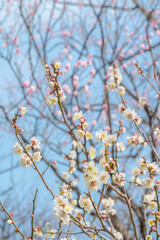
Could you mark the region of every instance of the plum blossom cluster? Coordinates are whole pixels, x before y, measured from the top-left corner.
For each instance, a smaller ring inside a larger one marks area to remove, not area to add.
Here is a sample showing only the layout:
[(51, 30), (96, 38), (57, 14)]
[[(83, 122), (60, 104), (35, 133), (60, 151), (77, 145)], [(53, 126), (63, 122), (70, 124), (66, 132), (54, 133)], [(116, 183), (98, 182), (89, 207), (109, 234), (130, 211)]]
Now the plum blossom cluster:
[(17, 143), (13, 146), (13, 152), (19, 155), (20, 163), (21, 161), (21, 166), (26, 167), (26, 168), (31, 166), (33, 162), (39, 162), (41, 160), (42, 156), (39, 150), (40, 148), (40, 142), (36, 137), (32, 137), (29, 144), (24, 148), (28, 151), (25, 152), (23, 148)]
[[(140, 203), (145, 207), (147, 211), (152, 211), (153, 218), (148, 221), (150, 229), (145, 239), (152, 240), (151, 232), (158, 232), (157, 228), (160, 223), (160, 216), (158, 195), (158, 191), (160, 182), (156, 178), (160, 170), (158, 165), (154, 162), (152, 163), (142, 155), (138, 161), (138, 166), (132, 170), (132, 178), (128, 180), (127, 175), (121, 170), (120, 172), (119, 156), (125, 151), (127, 146), (120, 139), (122, 135), (127, 132), (120, 120), (119, 123), (119, 129), (114, 131), (112, 135), (104, 129), (96, 132), (92, 134), (89, 130), (89, 124), (81, 111), (73, 113), (70, 130), (73, 138), (72, 147), (68, 154), (63, 156), (68, 164), (68, 169), (62, 172), (61, 177), (64, 181), (59, 186), (60, 194), (52, 194), (53, 198), (53, 212), (59, 223), (59, 228), (53, 229), (49, 223), (46, 223), (47, 231), (42, 230), (41, 226), (34, 227), (34, 235), (43, 238), (43, 240), (54, 239), (58, 234), (58, 239), (63, 240), (74, 239), (66, 237), (61, 238), (61, 225), (67, 225), (74, 224), (78, 227), (92, 239), (96, 240), (97, 236), (101, 239), (104, 239), (99, 234), (99, 227), (95, 226), (94, 220), (98, 218), (104, 231), (108, 233), (112, 239), (119, 240), (123, 240), (123, 235), (113, 227), (112, 218), (117, 217), (116, 204), (116, 195), (111, 195), (109, 191), (107, 192), (108, 187), (121, 197), (123, 198), (123, 202), (127, 202), (128, 209), (133, 222), (134, 220), (131, 204), (132, 194), (129, 199), (126, 193), (126, 182), (133, 185), (133, 191), (137, 186), (144, 192), (142, 201)], [(35, 162), (39, 162), (42, 157), (40, 150), (40, 142), (36, 137), (32, 137), (28, 145), (24, 146), (17, 134), (21, 132), (17, 124), (17, 118), (25, 114), (26, 109), (20, 108), (13, 120), (13, 126), (15, 129), (16, 135), (19, 142), (14, 145), (13, 150), (16, 154), (20, 156), (21, 165), (25, 167), (29, 167)], [(127, 108), (126, 103), (123, 99), (125, 92), (125, 88), (121, 86), (122, 76), (117, 65), (109, 66), (110, 81), (107, 88), (118, 91), (123, 103), (119, 104), (119, 109), (126, 119), (134, 121), (138, 126), (142, 121), (135, 111)], [(55, 106), (58, 101), (61, 111), (64, 111), (61, 102), (65, 100), (65, 96), (57, 79), (61, 63), (57, 62), (51, 65), (53, 69), (53, 74), (48, 65), (44, 63), (44, 67), (52, 92), (46, 97), (46, 101), (49, 106)], [(83, 173), (83, 181), (87, 191), (82, 193), (76, 200), (73, 190), (77, 190), (78, 178), (76, 174), (77, 166)], [(134, 136), (127, 137), (128, 143), (135, 147), (141, 144), (144, 148), (146, 141), (136, 132)], [(98, 203), (97, 199), (93, 200), (94, 191), (101, 194)], [(160, 130), (158, 127), (154, 132), (155, 136), (160, 139)], [(42, 175), (40, 175), (48, 190), (49, 188)], [(145, 99), (141, 99), (140, 104), (145, 105)], [(89, 218), (89, 222), (86, 221), (86, 214)], [(12, 224), (12, 220), (8, 220), (8, 224)], [(101, 144), (102, 148), (98, 151)]]
[(120, 111), (127, 120), (134, 121), (138, 126), (142, 121), (142, 120), (137, 114), (134, 109), (132, 111), (129, 107), (128, 109), (124, 100), (123, 101), (123, 97), (125, 94), (125, 89), (124, 87), (120, 85), (122, 81), (122, 76), (117, 64), (116, 66), (114, 63), (114, 65), (109, 67), (108, 72), (110, 79), (110, 80), (107, 84), (108, 89), (111, 90), (117, 90), (119, 94), (120, 98), (121, 96), (122, 103), (118, 106)]
[[(137, 182), (138, 184), (147, 189), (154, 189), (154, 187), (160, 182), (156, 181), (156, 173), (157, 175), (160, 171), (159, 167), (155, 162), (151, 163), (148, 160), (147, 162), (144, 156), (141, 156), (140, 160), (138, 162), (139, 168), (137, 168), (137, 167), (132, 170), (133, 176), (133, 180)], [(146, 177), (142, 179), (140, 176), (143, 177), (146, 173)], [(148, 172), (148, 176), (147, 174)]]
[(142, 137), (136, 132), (135, 131), (135, 135), (130, 137), (127, 137), (127, 140), (130, 145), (135, 146), (140, 145), (141, 144), (144, 148), (146, 145), (146, 143), (143, 137)]
[(61, 66), (61, 64), (60, 62), (56, 62), (53, 64), (51, 64), (53, 71), (51, 71), (50, 66), (48, 64), (44, 64), (44, 60), (42, 58), (42, 62), (43, 62), (46, 75), (47, 79), (49, 83), (49, 85), (51, 89), (52, 90), (48, 96), (46, 96), (46, 102), (49, 107), (56, 106), (59, 98), (60, 103), (66, 100), (66, 97), (60, 84), (57, 80), (57, 76), (63, 73), (58, 71)]

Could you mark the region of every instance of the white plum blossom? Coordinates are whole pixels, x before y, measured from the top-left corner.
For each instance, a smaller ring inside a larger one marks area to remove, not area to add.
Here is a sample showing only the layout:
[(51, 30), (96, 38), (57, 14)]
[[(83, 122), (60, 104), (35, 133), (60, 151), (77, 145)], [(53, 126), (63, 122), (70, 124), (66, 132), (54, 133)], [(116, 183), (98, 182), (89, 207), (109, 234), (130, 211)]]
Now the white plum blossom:
[(125, 175), (124, 173), (120, 173), (120, 174), (113, 175), (112, 177), (112, 181), (118, 185), (123, 186), (124, 186), (124, 180), (123, 182)]
[(132, 121), (130, 120), (134, 120), (137, 116), (136, 112), (134, 111), (136, 110), (130, 110), (130, 108), (126, 108), (128, 109), (124, 110), (123, 114), (126, 119)]
[(56, 106), (58, 99), (57, 97), (54, 97), (50, 95), (48, 96), (47, 96), (45, 100), (46, 100), (46, 102), (49, 107)]
[(70, 216), (69, 215), (73, 210), (73, 206), (69, 203), (68, 199), (64, 198), (61, 196), (57, 195), (54, 200), (54, 204), (53, 211), (57, 219), (62, 221), (63, 224), (68, 224), (70, 220)]
[(146, 98), (144, 97), (139, 97), (138, 102), (144, 107), (146, 102)]
[(26, 107), (22, 107), (21, 109), (20, 107), (21, 114), (23, 117), (26, 113)]
[(71, 159), (75, 159), (77, 156), (77, 154), (75, 150), (71, 150), (69, 154), (69, 156)]
[(120, 96), (124, 96), (125, 94), (125, 88), (123, 86), (119, 86), (118, 89), (118, 91)]
[(86, 134), (86, 138), (87, 140), (91, 140), (93, 137), (91, 133), (87, 131)]
[(116, 143), (117, 150), (118, 152), (123, 151), (127, 148), (122, 144), (124, 143), (120, 142), (117, 142), (119, 143)]
[(72, 144), (74, 144), (72, 145), (80, 150), (82, 150), (83, 146), (83, 145), (79, 140), (78, 142), (74, 140), (73, 140)]
[(55, 68), (57, 69), (61, 67), (61, 63), (59, 62), (55, 62), (54, 65)]
[(33, 153), (33, 161), (35, 162), (39, 162), (41, 160), (42, 156), (40, 152), (39, 151), (35, 151), (37, 152)]
[(152, 240), (152, 236), (151, 235), (147, 235), (145, 239), (146, 240)]
[(115, 203), (113, 199), (109, 197), (110, 198), (106, 198), (102, 199), (102, 203), (103, 209), (107, 210), (111, 209), (114, 205)]
[(105, 171), (101, 171), (100, 173), (99, 171), (99, 179), (102, 183), (107, 184), (109, 178), (109, 174)]
[(97, 130), (96, 134), (96, 138), (98, 142), (103, 141), (104, 143), (107, 139), (107, 131), (105, 131), (101, 130), (101, 131), (98, 132)]
[(70, 176), (71, 175), (66, 172), (63, 172), (63, 175), (64, 179), (68, 179)]
[(154, 133), (159, 140), (160, 138), (160, 128), (156, 128), (156, 131), (155, 129)]
[(20, 157), (21, 166), (28, 168), (26, 167), (30, 167), (30, 166), (32, 163), (31, 159), (29, 157), (26, 153), (23, 153)]
[(79, 139), (83, 138), (85, 133), (84, 132), (83, 130), (79, 129), (76, 131), (76, 134)]
[(133, 176), (135, 177), (140, 175), (140, 169), (136, 167), (136, 169), (135, 167), (132, 171)]
[(154, 187), (155, 181), (154, 177), (153, 179), (152, 179), (148, 177), (146, 178), (141, 180), (141, 183), (142, 187), (149, 189)]
[(90, 155), (91, 159), (94, 159), (96, 157), (95, 152), (96, 154), (96, 150), (92, 145), (89, 150), (89, 157)]
[(40, 144), (41, 144), (39, 140), (35, 137), (32, 137), (30, 141), (31, 141), (33, 148), (39, 149), (40, 148)]
[(108, 73), (110, 76), (110, 83), (114, 83), (117, 87), (121, 82), (122, 80), (122, 76), (120, 71), (118, 67), (118, 65), (112, 65), (114, 66), (110, 66), (108, 69)]
[(73, 120), (75, 121), (78, 120), (83, 117), (82, 111), (78, 112), (75, 112), (73, 116)]
[(150, 209), (155, 209), (153, 208), (157, 207), (157, 204), (155, 200), (155, 193), (154, 192), (150, 194), (145, 194), (144, 199), (144, 203), (146, 203), (146, 207)]
[(79, 200), (79, 204), (81, 208), (82, 208), (89, 213), (91, 213), (91, 212), (93, 208), (92, 204), (89, 198), (87, 197), (85, 197), (81, 195)]
[(137, 146), (138, 144), (142, 144), (144, 148), (146, 145), (146, 144), (143, 138), (144, 137), (142, 137), (136, 132), (134, 136), (128, 137), (127, 138), (128, 143), (133, 146)]
[(43, 240), (54, 239), (56, 236), (56, 232), (58, 232), (54, 229), (48, 228), (47, 231), (46, 235), (45, 235)]
[(23, 150), (21, 146), (16, 142), (16, 143), (13, 147), (13, 152), (17, 154), (18, 155), (19, 155), (23, 154)]

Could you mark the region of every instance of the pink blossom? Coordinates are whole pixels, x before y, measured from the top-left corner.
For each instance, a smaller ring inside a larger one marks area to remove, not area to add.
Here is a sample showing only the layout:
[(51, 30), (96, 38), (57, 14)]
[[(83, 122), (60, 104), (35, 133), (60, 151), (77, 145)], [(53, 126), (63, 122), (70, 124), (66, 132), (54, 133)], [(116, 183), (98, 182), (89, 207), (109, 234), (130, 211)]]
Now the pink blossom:
[(79, 82), (78, 81), (74, 81), (73, 84), (73, 85), (76, 89), (79, 85)]
[(71, 90), (68, 85), (63, 85), (63, 89), (67, 94), (71, 94)]
[(92, 54), (88, 54), (88, 59), (89, 57), (92, 61), (93, 58), (93, 55)]
[(30, 83), (27, 79), (23, 84), (24, 87), (28, 87)]
[(16, 45), (20, 44), (19, 43), (18, 37), (14, 37), (16, 38), (13, 38), (13, 43)]
[(79, 78), (76, 74), (74, 77), (73, 75), (73, 80), (76, 81), (80, 80), (79, 79)]
[(78, 96), (78, 91), (74, 91), (73, 94), (74, 96)]
[(67, 118), (71, 118), (72, 116), (73, 115), (69, 112), (67, 116), (69, 117)]
[(87, 85), (84, 86), (84, 91), (87, 92), (89, 91), (89, 86)]
[(156, 33), (159, 37), (160, 34), (160, 30), (157, 30)]
[(68, 49), (66, 48), (65, 47), (62, 51), (62, 53), (66, 54), (67, 52), (68, 54)]
[(95, 69), (91, 69), (90, 73), (93, 78), (95, 75)]
[(108, 106), (109, 105), (105, 104), (103, 106), (105, 110), (108, 110)]
[(73, 110), (75, 112), (79, 111), (79, 107), (77, 106), (75, 106)]
[(57, 116), (61, 116), (62, 115), (60, 110), (59, 110), (56, 112)]
[(71, 65), (68, 61), (66, 64), (66, 68), (68, 71), (71, 67)]
[(20, 53), (20, 49), (18, 47), (15, 51), (15, 54), (19, 54)]
[(92, 126), (94, 126), (98, 123), (97, 122), (96, 120), (92, 120)]
[(0, 33), (4, 32), (3, 31), (3, 28), (0, 26)]
[(67, 57), (68, 60), (71, 60), (72, 58), (71, 54), (70, 56), (69, 54)]

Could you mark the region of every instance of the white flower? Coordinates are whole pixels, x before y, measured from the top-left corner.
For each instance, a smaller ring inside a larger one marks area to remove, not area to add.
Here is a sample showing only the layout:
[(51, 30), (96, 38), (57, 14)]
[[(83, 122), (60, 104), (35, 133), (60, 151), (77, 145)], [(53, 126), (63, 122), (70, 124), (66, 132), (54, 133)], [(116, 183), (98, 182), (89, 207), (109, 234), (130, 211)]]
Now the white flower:
[(137, 167), (133, 169), (132, 172), (133, 176), (136, 177), (134, 176), (139, 176), (140, 174), (140, 169), (138, 169)]
[(149, 226), (154, 226), (155, 224), (155, 219), (150, 219), (148, 222)]
[(57, 69), (61, 67), (61, 63), (59, 62), (55, 62), (54, 65), (55, 68)]
[(63, 94), (64, 95), (60, 96), (60, 101), (62, 102), (66, 100), (66, 96)]
[(87, 140), (91, 140), (93, 137), (91, 133), (87, 131), (86, 134), (86, 138)]
[(77, 179), (73, 181), (72, 180), (71, 185), (72, 187), (76, 187), (78, 183), (78, 180)]
[(106, 164), (106, 159), (104, 157), (100, 159), (99, 163), (101, 168), (105, 168)]
[(123, 240), (123, 237), (121, 233), (119, 232), (118, 232), (114, 233), (114, 234), (117, 240)]
[(12, 224), (14, 222), (10, 219), (8, 219), (7, 222), (8, 224)]
[(84, 131), (79, 129), (79, 130), (76, 131), (76, 134), (78, 138), (80, 138), (84, 137)]
[(64, 179), (68, 179), (70, 176), (67, 172), (63, 172), (63, 175)]
[(141, 180), (141, 183), (142, 187), (149, 189), (154, 187), (155, 181), (155, 179), (152, 179), (148, 177), (145, 179)]
[(75, 159), (77, 156), (77, 154), (75, 150), (71, 150), (69, 156), (71, 159)]
[(155, 200), (154, 201), (155, 196), (155, 192), (154, 192), (150, 194), (146, 194), (144, 197), (144, 202), (146, 203), (146, 207), (150, 209), (155, 209), (153, 208), (157, 207), (157, 204)]
[(124, 110), (123, 114), (125, 118), (126, 117), (127, 120), (134, 120), (137, 116), (136, 112), (134, 111), (136, 110), (130, 110), (130, 108), (129, 108), (125, 110)]
[(98, 169), (95, 165), (94, 161), (88, 161), (90, 162), (85, 162), (83, 165), (85, 170), (84, 174), (88, 176), (95, 175), (99, 174), (98, 173)]
[(32, 137), (31, 140), (31, 142), (33, 146), (33, 148), (40, 148), (40, 144), (41, 144), (39, 140), (35, 137)]
[(115, 204), (113, 199), (109, 197), (110, 198), (106, 198), (102, 200), (102, 204), (103, 208), (107, 210), (112, 208), (114, 205)]
[(93, 159), (97, 156), (94, 154), (96, 153), (96, 149), (95, 148), (91, 146), (89, 150), (89, 157), (90, 155), (91, 159)]
[(25, 115), (26, 111), (26, 107), (22, 107), (20, 110), (23, 117)]
[(116, 142), (117, 151), (119, 152), (120, 151), (124, 151), (126, 147), (124, 146), (122, 142), (118, 142), (117, 144)]
[(124, 96), (125, 94), (125, 88), (123, 86), (119, 86), (118, 89), (118, 91), (120, 96)]
[(102, 183), (107, 184), (109, 178), (109, 174), (105, 171), (101, 171), (99, 174), (99, 178)]
[(145, 239), (146, 240), (152, 240), (152, 236), (151, 235), (147, 235)]
[(112, 65), (114, 66), (110, 66), (108, 69), (108, 72), (110, 76), (110, 82), (112, 83), (116, 83), (114, 84), (119, 85), (120, 84), (122, 80), (122, 76), (118, 67), (118, 65)]
[(20, 148), (20, 146), (16, 141), (16, 143), (13, 147), (13, 152), (17, 154), (18, 155), (19, 155), (23, 154), (23, 150), (21, 146)]
[(142, 118), (141, 118), (138, 116), (136, 116), (136, 118), (134, 120), (137, 125), (138, 125), (142, 123)]
[(75, 121), (78, 120), (83, 117), (82, 111), (78, 112), (75, 112), (73, 116), (73, 120)]
[(45, 100), (46, 100), (47, 105), (50, 107), (55, 106), (57, 104), (58, 98), (56, 97), (54, 97), (50, 95), (48, 96), (47, 96)]
[(117, 140), (117, 136), (115, 135), (108, 135), (107, 141), (112, 144), (113, 144), (113, 142)]
[(24, 153), (20, 156), (21, 166), (26, 167), (30, 167), (30, 166), (32, 163), (31, 159), (29, 157), (26, 153)]
[(160, 128), (156, 128), (156, 131), (155, 129), (154, 133), (159, 140), (160, 138)]
[(58, 196), (55, 197), (54, 201), (54, 205), (53, 210), (55, 215), (58, 220), (62, 220), (63, 225), (64, 224), (68, 224), (70, 220), (69, 214), (72, 212), (73, 208), (73, 206), (69, 203), (68, 199), (64, 199), (63, 197), (58, 195)]
[(79, 204), (81, 208), (82, 208), (89, 213), (91, 213), (91, 212), (93, 208), (92, 204), (89, 198), (85, 197), (81, 195), (79, 200)]
[(74, 144), (72, 145), (80, 150), (82, 150), (83, 146), (83, 144), (82, 143), (78, 141), (78, 142), (74, 140), (73, 140), (72, 144)]
[(49, 228), (48, 230), (47, 228), (47, 233), (44, 237), (44, 240), (50, 239), (54, 239), (56, 236), (56, 232), (58, 232), (54, 229)]
[(120, 104), (119, 103), (118, 108), (121, 114), (125, 111), (126, 108), (125, 108), (124, 104)]
[(37, 152), (33, 153), (33, 161), (38, 162), (41, 160), (42, 156), (40, 152), (39, 151), (35, 151)]
[(117, 184), (121, 186), (124, 186), (124, 180), (123, 182), (125, 175), (124, 173), (119, 173), (121, 174), (113, 175), (112, 177), (112, 181)]
[(146, 98), (144, 97), (139, 97), (139, 100), (138, 100), (141, 105), (144, 106), (145, 106)]
[(96, 138), (98, 142), (103, 141), (104, 143), (107, 139), (107, 131), (101, 131), (103, 130), (99, 131), (99, 133), (97, 130), (96, 134)]

